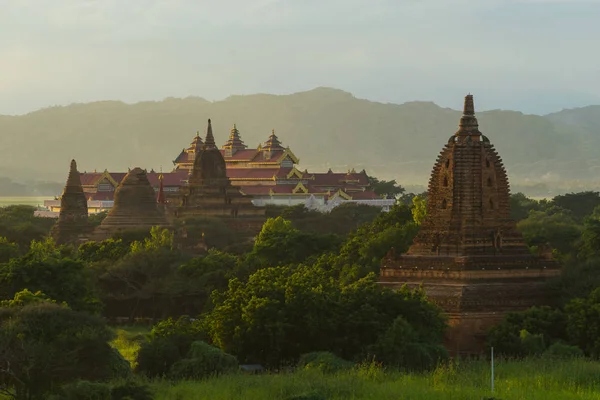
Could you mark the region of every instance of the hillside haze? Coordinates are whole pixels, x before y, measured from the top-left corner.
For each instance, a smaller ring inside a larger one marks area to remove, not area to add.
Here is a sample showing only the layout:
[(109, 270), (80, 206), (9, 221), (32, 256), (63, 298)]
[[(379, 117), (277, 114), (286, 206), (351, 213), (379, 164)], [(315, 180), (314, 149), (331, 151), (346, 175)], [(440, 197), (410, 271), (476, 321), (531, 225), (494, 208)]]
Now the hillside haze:
[[(254, 147), (266, 140), (273, 128), (285, 147), (289, 146), (300, 159), (300, 168), (312, 171), (358, 169), (364, 168), (372, 175), (406, 184), (426, 185), (431, 168), (441, 148), (456, 131), (461, 112), (426, 102), (411, 102), (403, 104), (384, 104), (356, 98), (349, 93), (336, 89), (319, 88), (289, 95), (273, 95), (261, 94), (230, 97), (221, 101), (212, 102), (196, 97), (130, 104), (114, 101), (107, 101), (48, 108), (19, 116), (0, 116), (0, 175), (17, 180), (46, 180), (63, 182), (66, 178), (70, 159), (75, 157), (81, 171), (103, 170), (126, 171), (130, 166), (168, 170), (173, 168), (172, 160), (190, 143), (197, 130), (204, 134), (207, 119), (212, 118), (214, 135), (219, 146), (225, 142), (235, 122), (247, 146)], [(595, 187), (600, 165), (596, 150), (600, 144), (600, 105), (577, 109), (567, 110), (545, 116), (525, 115), (521, 112), (496, 110), (477, 113), (481, 131), (488, 136), (502, 157), (513, 186), (544, 183), (560, 186), (574, 180), (587, 187)], [(456, 98), (456, 108), (461, 110), (463, 98)]]

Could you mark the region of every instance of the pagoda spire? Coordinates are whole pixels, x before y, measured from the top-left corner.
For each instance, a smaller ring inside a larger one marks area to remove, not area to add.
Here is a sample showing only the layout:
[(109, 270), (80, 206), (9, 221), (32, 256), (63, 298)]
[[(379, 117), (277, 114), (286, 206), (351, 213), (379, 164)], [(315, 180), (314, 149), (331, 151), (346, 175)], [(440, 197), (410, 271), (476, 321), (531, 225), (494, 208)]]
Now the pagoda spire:
[(213, 134), (212, 130), (211, 119), (208, 119), (208, 123), (206, 136), (204, 141), (204, 145), (203, 148), (206, 149), (211, 149), (216, 148), (215, 140)]
[(272, 132), (264, 146), (264, 147), (270, 149), (268, 150), (283, 149), (281, 143), (275, 133), (275, 129), (272, 129)]
[(75, 160), (71, 160), (69, 173), (65, 187), (60, 200), (60, 211), (58, 219), (56, 223), (52, 229), (51, 234), (58, 244), (62, 244), (76, 241), (79, 235), (87, 231), (88, 227), (87, 219), (88, 215), (87, 200), (81, 184), (80, 174), (77, 169), (77, 165)]
[(72, 159), (70, 164), (70, 168), (65, 188), (64, 189), (65, 192), (73, 193), (84, 192), (81, 185), (80, 174), (77, 169), (76, 160)]
[(235, 123), (231, 129), (229, 137), (226, 143), (222, 147), (223, 149), (240, 150), (246, 149), (247, 147), (241, 139), (240, 133)]
[(456, 135), (482, 135), (478, 128), (478, 122), (475, 116), (475, 111), (474, 104), (473, 95), (469, 94), (465, 98), (464, 103), (463, 114), (460, 120), (459, 129), (456, 133)]

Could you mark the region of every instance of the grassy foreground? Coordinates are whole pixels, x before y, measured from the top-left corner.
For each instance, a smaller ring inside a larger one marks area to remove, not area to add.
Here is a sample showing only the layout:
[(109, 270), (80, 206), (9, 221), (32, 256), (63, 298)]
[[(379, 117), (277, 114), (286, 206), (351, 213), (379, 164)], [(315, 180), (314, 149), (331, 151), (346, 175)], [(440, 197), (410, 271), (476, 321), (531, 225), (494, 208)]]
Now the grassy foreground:
[[(352, 370), (333, 375), (325, 375), (315, 371), (303, 371), (285, 374), (249, 375), (237, 374), (213, 378), (205, 381), (170, 382), (165, 380), (157, 380), (150, 383), (155, 391), (157, 400), (235, 400), (240, 399), (255, 400), (287, 400), (291, 399), (314, 400), (370, 399), (377, 400), (421, 400), (480, 399), (493, 396), (490, 390), (490, 366), (488, 361), (462, 361), (438, 368), (432, 372), (424, 374), (405, 374), (393, 371), (385, 371), (373, 365), (366, 364)], [(540, 358), (521, 361), (500, 360), (496, 362), (495, 398), (505, 400), (583, 400), (600, 399), (600, 363), (582, 359), (554, 360)], [(133, 365), (138, 348), (148, 328), (140, 327), (122, 327), (116, 329), (117, 337), (112, 343)]]
[[(154, 382), (157, 400), (199, 400), (268, 399), (279, 400), (292, 399), (296, 396), (303, 395), (302, 400), (364, 399), (383, 400), (387, 399), (460, 400), (491, 397), (489, 366), (487, 362), (472, 361), (458, 366), (442, 367), (431, 373), (420, 375), (387, 372), (367, 366), (343, 373), (329, 376), (314, 372), (298, 372), (291, 374), (252, 376), (237, 375), (220, 377), (201, 382)], [(539, 360), (497, 362), (496, 386), (495, 397), (504, 400), (539, 400), (600, 399), (600, 363), (578, 360), (553, 362), (554, 361)]]

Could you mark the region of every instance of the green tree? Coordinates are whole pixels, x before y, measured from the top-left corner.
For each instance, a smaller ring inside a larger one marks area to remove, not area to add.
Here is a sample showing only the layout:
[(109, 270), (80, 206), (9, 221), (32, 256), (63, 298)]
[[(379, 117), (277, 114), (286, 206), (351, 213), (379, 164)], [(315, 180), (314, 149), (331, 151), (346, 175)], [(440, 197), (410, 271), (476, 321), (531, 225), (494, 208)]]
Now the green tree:
[(570, 193), (557, 196), (552, 199), (552, 203), (559, 207), (570, 211), (575, 219), (579, 221), (583, 220), (586, 216), (590, 215), (597, 206), (600, 206), (600, 192), (586, 191), (585, 192), (575, 193)]
[(303, 232), (293, 227), (291, 222), (281, 217), (268, 219), (263, 226), (261, 231), (255, 240), (254, 247), (248, 257), (248, 261), (253, 264), (263, 267), (283, 265), (302, 262), (308, 258), (329, 251), (336, 250), (340, 243), (339, 238), (334, 235), (326, 235), (314, 234)]
[(425, 220), (427, 213), (427, 207), (426, 209), (427, 203), (426, 198), (419, 196), (415, 196), (412, 200), (413, 207), (412, 208), (412, 214), (415, 224), (420, 225)]
[(109, 239), (98, 242), (92, 241), (85, 242), (78, 247), (78, 257), (84, 261), (89, 263), (94, 262), (108, 261), (113, 262), (122, 258), (131, 251), (131, 246), (126, 244), (120, 239)]
[(525, 219), (529, 214), (530, 211), (542, 211), (548, 207), (546, 200), (539, 201), (532, 199), (528, 197), (524, 194), (519, 192), (520, 193), (511, 194), (509, 202), (510, 205), (511, 217), (513, 220), (518, 221)]
[(395, 198), (404, 193), (405, 189), (401, 186), (394, 180), (387, 181), (383, 180), (373, 177), (369, 177), (369, 188), (377, 194), (385, 198)]
[(300, 355), (314, 351), (329, 351), (343, 358), (352, 359), (364, 357), (366, 347), (375, 342), (380, 334), (386, 330), (399, 315), (403, 315), (420, 335), (440, 342), (445, 326), (438, 309), (427, 302), (422, 294), (404, 290), (395, 292), (384, 289), (378, 285), (373, 274), (348, 284), (339, 283), (317, 266), (265, 268), (257, 271), (245, 283), (233, 278), (229, 283), (228, 290), (222, 293), (214, 293), (215, 308), (205, 316), (213, 342), (226, 352), (235, 355), (244, 362), (258, 362), (266, 365), (275, 366), (296, 361)]
[(15, 243), (10, 242), (6, 237), (0, 237), (0, 263), (4, 263), (8, 262), (12, 258), (19, 256), (19, 246)]
[(153, 252), (158, 251), (162, 249), (171, 250), (173, 249), (173, 244), (174, 236), (173, 232), (168, 229), (163, 228), (155, 226), (150, 229), (150, 236), (144, 239), (144, 241), (134, 241), (131, 245), (131, 249), (132, 253), (140, 252), (142, 251)]
[(517, 224), (518, 229), (521, 231), (526, 242), (530, 246), (534, 246), (538, 247), (547, 245), (563, 254), (565, 254), (575, 251), (576, 245), (581, 233), (581, 227), (571, 215), (569, 211), (556, 207), (552, 207), (544, 211), (530, 211), (529, 216)]
[(0, 236), (6, 238), (9, 242), (17, 244), (22, 251), (27, 251), (32, 240), (41, 241), (48, 234), (55, 221), (50, 218), (41, 218), (34, 215), (35, 209), (34, 207), (22, 205), (13, 205), (0, 208)]
[[(559, 309), (554, 309), (550, 307), (533, 307), (525, 311), (521, 312), (508, 313), (501, 322), (496, 325), (490, 330), (487, 340), (488, 345), (493, 347), (498, 354), (521, 357), (535, 350), (538, 341), (547, 345), (551, 345), (559, 341), (564, 341), (568, 340), (567, 331), (567, 316)], [(527, 334), (522, 333), (525, 330)]]
[(25, 289), (16, 293), (13, 299), (0, 301), (0, 307), (22, 307), (26, 305), (32, 304), (43, 303), (57, 303), (53, 300), (40, 291), (34, 293), (28, 290), (29, 289)]
[(0, 298), (9, 299), (24, 289), (28, 289), (34, 292), (40, 291), (59, 302), (66, 302), (73, 310), (97, 313), (101, 308), (101, 304), (97, 297), (91, 272), (83, 261), (72, 258), (73, 249), (57, 245), (50, 239), (43, 242), (33, 242), (28, 253), (21, 257), (11, 259), (7, 264), (0, 264)]
[(582, 349), (586, 354), (596, 358), (600, 358), (600, 288), (597, 288), (588, 296), (584, 298), (576, 298), (570, 301), (565, 307), (565, 313), (567, 317), (567, 330), (571, 343), (576, 345)]
[(100, 318), (84, 313), (73, 311), (65, 306), (41, 302), (18, 307), (0, 308), (0, 390), (16, 400), (33, 400), (42, 399), (50, 392), (62, 384), (80, 379), (95, 380), (112, 378), (111, 364), (114, 360), (114, 351), (107, 342), (112, 338), (112, 333)]
[(600, 206), (597, 206), (591, 215), (585, 218), (581, 235), (581, 240), (579, 246), (579, 256), (584, 259), (596, 258), (600, 258)]
[(397, 204), (387, 213), (380, 213), (372, 223), (362, 225), (354, 232), (349, 235), (347, 240), (342, 246), (338, 255), (331, 254), (320, 257), (318, 264), (323, 268), (331, 270), (335, 275), (347, 282), (355, 280), (372, 273), (378, 273), (382, 258), (389, 252), (392, 247), (399, 253), (406, 251), (411, 243), (418, 228), (413, 222), (411, 208), (403, 204)]

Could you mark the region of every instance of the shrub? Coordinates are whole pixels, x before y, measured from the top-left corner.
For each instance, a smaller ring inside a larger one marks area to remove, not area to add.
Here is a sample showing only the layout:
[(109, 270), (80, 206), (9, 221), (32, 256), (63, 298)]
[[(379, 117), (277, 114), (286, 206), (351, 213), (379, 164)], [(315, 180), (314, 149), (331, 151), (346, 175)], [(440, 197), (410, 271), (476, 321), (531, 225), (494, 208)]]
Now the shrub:
[(178, 347), (172, 340), (165, 338), (156, 338), (156, 339), (143, 343), (141, 346), (136, 359), (137, 364), (136, 371), (144, 374), (149, 377), (165, 376), (175, 362), (181, 359), (181, 355)]
[(585, 356), (583, 352), (579, 347), (566, 344), (562, 342), (557, 342), (552, 345), (545, 351), (543, 355), (545, 357), (562, 359), (577, 358)]
[(142, 343), (136, 359), (137, 366), (136, 371), (143, 373), (149, 377), (162, 376), (167, 374), (173, 364), (186, 356), (190, 350), (192, 343), (197, 340), (201, 340), (205, 339), (204, 327), (201, 320), (192, 321), (188, 316), (183, 316), (176, 320), (170, 318), (155, 325), (150, 333), (148, 342)]
[(238, 360), (233, 356), (224, 352), (219, 349), (204, 342), (197, 341), (192, 343), (191, 348), (186, 358), (176, 362), (171, 368), (170, 376), (175, 379), (202, 379), (214, 375), (218, 375), (234, 371), (238, 368)]
[(108, 366), (111, 372), (112, 377), (117, 378), (128, 378), (132, 373), (131, 367), (129, 361), (126, 360), (118, 350), (113, 348), (112, 351)]
[(530, 334), (527, 330), (523, 329), (520, 333), (521, 345), (522, 348), (527, 355), (540, 355), (545, 351), (546, 347), (544, 340), (543, 335), (539, 334)]
[(11, 390), (15, 398), (38, 399), (62, 384), (66, 384), (79, 380), (94, 380), (109, 379), (111, 375), (111, 362), (114, 358), (114, 351), (108, 343), (112, 336), (104, 321), (98, 317), (71, 310), (64, 306), (44, 302), (31, 304), (21, 307), (0, 308), (0, 382)]
[(153, 396), (148, 386), (135, 383), (135, 382), (128, 381), (122, 384), (114, 386), (111, 391), (111, 400), (152, 400)]
[(351, 368), (354, 364), (337, 356), (330, 352), (311, 352), (301, 356), (297, 365), (299, 369), (312, 370), (317, 370), (324, 373), (332, 373)]
[(59, 392), (49, 397), (48, 400), (112, 400), (110, 388), (108, 384), (86, 381), (77, 381), (63, 386)]

